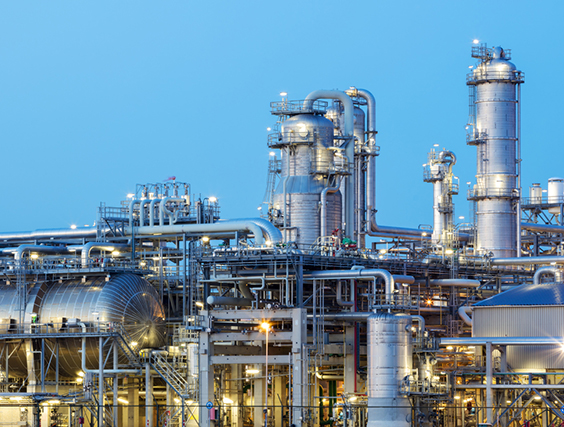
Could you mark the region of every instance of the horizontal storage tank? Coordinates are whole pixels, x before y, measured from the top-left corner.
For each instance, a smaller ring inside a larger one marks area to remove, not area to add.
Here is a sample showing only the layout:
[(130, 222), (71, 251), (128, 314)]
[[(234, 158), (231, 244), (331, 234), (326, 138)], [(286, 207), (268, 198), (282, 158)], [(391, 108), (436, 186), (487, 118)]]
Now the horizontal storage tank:
[[(107, 281), (105, 276), (92, 277), (85, 280), (78, 278), (60, 283), (40, 282), (33, 284), (29, 292), (24, 321), (27, 331), (33, 334), (34, 330), (51, 333), (79, 333), (83, 328), (76, 323), (82, 323), (90, 327), (100, 324), (106, 326), (112, 323), (122, 323), (132, 345), (135, 349), (160, 347), (165, 345), (165, 320), (164, 309), (157, 292), (145, 279), (133, 274), (121, 274), (113, 276)], [(3, 284), (0, 288), (0, 334), (13, 333), (19, 318), (16, 286)], [(59, 367), (61, 376), (76, 378), (77, 372), (81, 371), (81, 338), (59, 339)], [(15, 374), (25, 376), (27, 371), (24, 345), (17, 342), (9, 344), (11, 352), (16, 350), (9, 359), (10, 375)], [(98, 369), (98, 338), (87, 339), (86, 352), (86, 368), (91, 369)], [(32, 340), (32, 345), (40, 345), (39, 341)], [(36, 326), (30, 325), (34, 316)], [(4, 340), (0, 345), (7, 345)], [(52, 339), (53, 347), (56, 341)], [(0, 362), (5, 364), (5, 359)]]

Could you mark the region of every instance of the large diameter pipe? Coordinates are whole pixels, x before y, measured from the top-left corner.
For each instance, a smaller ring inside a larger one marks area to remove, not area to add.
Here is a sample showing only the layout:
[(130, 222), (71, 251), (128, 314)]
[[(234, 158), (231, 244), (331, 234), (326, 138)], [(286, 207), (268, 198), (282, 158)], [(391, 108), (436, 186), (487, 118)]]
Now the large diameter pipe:
[(282, 234), (279, 229), (274, 226), (271, 222), (265, 219), (261, 218), (239, 218), (235, 220), (229, 220), (221, 221), (219, 222), (228, 223), (234, 221), (248, 221), (253, 223), (261, 229), (263, 234), (266, 238), (269, 241), (274, 245), (282, 242), (283, 238)]
[(540, 284), (540, 279), (542, 275), (547, 274), (552, 274), (554, 278), (554, 283), (562, 283), (563, 277), (563, 272), (559, 267), (542, 267), (538, 269), (535, 273), (533, 277), (533, 283), (536, 285)]
[(466, 287), (479, 287), (481, 283), (479, 280), (465, 279), (458, 278), (456, 279), (435, 279), (429, 280), (429, 284), (435, 286), (445, 286)]
[[(304, 101), (303, 106), (304, 110), (311, 110), (313, 107), (313, 102), (318, 99), (337, 99), (343, 104), (344, 110), (344, 132), (347, 139), (345, 150), (345, 156), (349, 163), (354, 162), (354, 143), (353, 139), (354, 131), (354, 106), (351, 98), (345, 93), (341, 91), (331, 90), (317, 90), (309, 94)], [(353, 172), (346, 177), (345, 186), (345, 234), (351, 238), (354, 238), (354, 203), (355, 195), (354, 191), (355, 183), (355, 177)]]
[(564, 233), (564, 226), (559, 225), (530, 223), (526, 222), (521, 222), (521, 228), (527, 230), (539, 232), (554, 233)]
[(519, 265), (552, 264), (564, 264), (564, 256), (538, 256), (536, 257), (521, 257), (499, 258), (492, 258), (490, 262), (494, 266), (510, 266)]
[(33, 231), (4, 233), (0, 234), (0, 241), (8, 241), (12, 242), (41, 240), (54, 239), (73, 239), (93, 237), (97, 237), (97, 231), (96, 227), (78, 227), (71, 229), (58, 228), (56, 229), (42, 229)]
[(459, 317), (463, 320), (466, 325), (471, 326), (472, 326), (472, 319), (470, 316), (472, 312), (472, 308), (468, 306), (460, 306), (458, 310)]
[[(264, 244), (263, 234), (261, 228), (251, 221), (221, 221), (216, 223), (206, 224), (193, 224), (166, 226), (145, 226), (136, 228), (134, 233), (138, 236), (142, 235), (175, 234), (194, 234), (217, 233), (225, 232), (234, 233), (240, 231), (246, 231), (254, 235), (256, 245)], [(132, 228), (128, 228), (125, 233), (132, 235)]]
[(18, 247), (14, 253), (14, 257), (17, 262), (22, 259), (25, 253), (34, 252), (46, 254), (56, 254), (56, 255), (69, 253), (67, 247), (61, 246), (32, 245), (22, 245)]

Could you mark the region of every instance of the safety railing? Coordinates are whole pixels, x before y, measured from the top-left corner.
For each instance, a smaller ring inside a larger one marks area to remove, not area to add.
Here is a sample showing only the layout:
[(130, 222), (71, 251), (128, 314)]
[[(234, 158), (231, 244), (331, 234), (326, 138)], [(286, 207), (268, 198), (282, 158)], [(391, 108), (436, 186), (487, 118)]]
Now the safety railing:
[(520, 71), (515, 70), (515, 71), (510, 70), (504, 71), (495, 71), (487, 70), (487, 67), (482, 69), (476, 69), (474, 72), (467, 74), (466, 78), (467, 84), (475, 84), (479, 82), (496, 81), (515, 83), (520, 83), (524, 82), (524, 73)]
[(477, 200), (489, 198), (509, 198), (513, 199), (519, 197), (519, 193), (517, 189), (487, 188), (477, 188), (473, 189), (468, 189), (468, 200)]
[(320, 114), (325, 114), (328, 106), (328, 102), (326, 101), (318, 100), (308, 103), (308, 108), (304, 108), (304, 100), (294, 100), (290, 101), (286, 100), (270, 102), (271, 114), (276, 115), (290, 115), (304, 113), (309, 113), (314, 112)]

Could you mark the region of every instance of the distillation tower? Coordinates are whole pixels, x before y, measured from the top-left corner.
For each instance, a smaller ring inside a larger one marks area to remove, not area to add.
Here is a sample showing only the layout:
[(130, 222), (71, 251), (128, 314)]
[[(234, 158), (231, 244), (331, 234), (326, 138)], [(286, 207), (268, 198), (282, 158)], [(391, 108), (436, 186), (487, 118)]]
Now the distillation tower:
[(476, 202), (476, 251), (481, 254), (492, 254), (497, 257), (519, 256), (520, 220), (520, 85), (524, 80), (523, 74), (510, 61), (510, 51), (500, 47), (488, 48), (484, 45), (473, 47), (472, 57), (479, 59), (479, 63), (467, 77), (467, 84), (470, 88), (471, 118), (469, 122), (467, 143), (477, 147), (477, 166), (476, 183), (473, 190), (469, 192), (469, 199)]

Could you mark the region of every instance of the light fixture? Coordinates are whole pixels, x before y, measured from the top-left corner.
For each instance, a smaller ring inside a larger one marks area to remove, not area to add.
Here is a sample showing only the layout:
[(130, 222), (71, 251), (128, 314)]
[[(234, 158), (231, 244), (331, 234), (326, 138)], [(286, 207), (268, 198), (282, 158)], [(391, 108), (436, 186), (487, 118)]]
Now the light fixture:
[(358, 399), (357, 396), (353, 396), (349, 398), (349, 401), (352, 402), (356, 401)]
[(129, 404), (129, 401), (123, 398), (118, 398), (118, 400), (117, 398), (118, 402), (125, 404)]
[(508, 401), (507, 399), (506, 404), (511, 404), (512, 403), (509, 399)]
[(131, 198), (130, 199), (134, 197), (136, 195), (133, 193), (128, 193), (127, 196), (127, 198)]
[(182, 402), (181, 401), (179, 398), (174, 398), (174, 402), (178, 404)]
[(260, 326), (263, 330), (268, 331), (270, 330), (271, 325), (267, 322), (262, 322)]
[(226, 397), (223, 397), (223, 403), (226, 404), (233, 404), (233, 400), (230, 399)]
[(196, 304), (195, 305), (198, 307), (203, 308), (204, 306), (204, 304), (202, 302), (198, 301), (194, 303)]
[(479, 40), (478, 39), (474, 39), (473, 42), (473, 44), (479, 44)]
[(121, 253), (118, 251), (113, 251), (110, 253), (114, 256), (117, 256)]
[(138, 342), (132, 342), (129, 344), (133, 347), (136, 347), (138, 344)]
[(445, 252), (446, 255), (451, 255), (455, 252), (451, 249), (446, 249)]
[(447, 346), (446, 349), (448, 351), (452, 351), (453, 349), (453, 347), (451, 346)]
[(213, 196), (211, 197), (209, 197), (209, 201), (212, 203), (216, 203), (217, 202), (217, 198)]
[(76, 374), (80, 377), (84, 377), (84, 375), (85, 375), (83, 371), (80, 371)]
[(32, 253), (30, 257), (33, 259), (37, 259), (39, 256), (39, 255), (34, 253), (33, 255)]
[(534, 400), (538, 401), (542, 399), (541, 398), (539, 395), (536, 395), (534, 398)]
[(460, 396), (459, 395), (455, 395), (454, 398), (456, 400), (460, 400)]
[(280, 96), (282, 97), (286, 97), (288, 95), (287, 92), (280, 92)]
[(202, 242), (207, 243), (211, 240), (210, 239), (208, 236), (204, 236), (201, 238)]
[(254, 368), (250, 368), (246, 370), (246, 373), (252, 375), (258, 374), (260, 372), (259, 369)]
[(77, 228), (76, 224), (72, 224), (70, 228), (72, 229), (76, 229)]
[(271, 131), (271, 127), (267, 127), (267, 131), (271, 132), (269, 131)]

